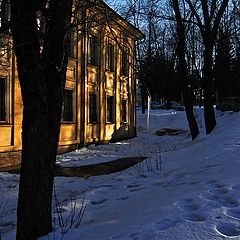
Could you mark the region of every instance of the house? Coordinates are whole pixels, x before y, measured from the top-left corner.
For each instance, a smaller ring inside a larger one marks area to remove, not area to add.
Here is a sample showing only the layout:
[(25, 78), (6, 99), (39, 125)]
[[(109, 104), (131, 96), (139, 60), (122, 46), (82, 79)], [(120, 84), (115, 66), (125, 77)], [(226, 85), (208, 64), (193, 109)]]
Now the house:
[[(136, 41), (143, 38), (143, 34), (135, 27), (126, 21), (102, 1), (98, 1), (98, 6), (82, 8), (78, 15), (79, 22), (76, 28), (71, 31), (71, 46), (66, 79), (59, 146), (59, 152), (65, 152), (93, 143), (99, 143), (130, 138), (136, 136), (136, 104), (135, 100), (136, 94)], [(20, 153), (21, 149), (21, 137), (22, 113), (23, 109), (20, 85), (16, 68), (15, 58), (12, 51), (7, 48), (1, 48), (0, 81), (0, 166), (11, 164), (16, 164), (19, 160), (16, 153)], [(3, 160), (8, 152), (8, 160)], [(3, 37), (0, 41), (4, 41)]]

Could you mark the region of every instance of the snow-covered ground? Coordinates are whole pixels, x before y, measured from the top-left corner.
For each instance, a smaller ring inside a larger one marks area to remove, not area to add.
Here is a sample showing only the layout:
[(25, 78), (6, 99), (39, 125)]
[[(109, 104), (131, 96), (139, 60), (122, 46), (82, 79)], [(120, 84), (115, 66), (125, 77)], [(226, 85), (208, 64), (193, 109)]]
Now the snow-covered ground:
[[(118, 173), (93, 177), (87, 179), (59, 177), (55, 177), (55, 189), (57, 200), (60, 204), (61, 214), (57, 214), (54, 210), (55, 228), (53, 233), (41, 239), (48, 239), (93, 240), (119, 239), (124, 240), (160, 240), (207, 239), (211, 240), (222, 239), (240, 239), (240, 113), (223, 113), (217, 112), (217, 126), (209, 136), (205, 135), (203, 126), (202, 109), (196, 109), (198, 123), (201, 128), (201, 135), (192, 142), (188, 131), (176, 136), (158, 136), (153, 133), (162, 128), (176, 128), (188, 130), (185, 113), (173, 111), (151, 111), (150, 129), (146, 129), (146, 115), (138, 114), (138, 137), (127, 141), (106, 145), (91, 146), (58, 157), (57, 162), (63, 166), (78, 166), (130, 156), (147, 156), (147, 160), (135, 166)], [(19, 176), (6, 173), (0, 173), (0, 186), (2, 187), (0, 203), (0, 230), (5, 232), (2, 236), (4, 240), (13, 240), (15, 235), (16, 209)], [(79, 216), (78, 212), (82, 205), (86, 207), (81, 224), (76, 227), (78, 219), (66, 234), (62, 235), (61, 231), (68, 229), (70, 221), (61, 228), (58, 224), (58, 216), (61, 215), (65, 220), (71, 215), (74, 219)], [(57, 205), (54, 200), (54, 209)]]

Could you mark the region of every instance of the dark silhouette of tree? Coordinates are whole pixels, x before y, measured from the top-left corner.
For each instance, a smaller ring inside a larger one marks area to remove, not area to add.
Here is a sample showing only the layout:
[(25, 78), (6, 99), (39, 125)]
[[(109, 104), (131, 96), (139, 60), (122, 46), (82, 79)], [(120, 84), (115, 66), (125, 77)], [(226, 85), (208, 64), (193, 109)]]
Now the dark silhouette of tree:
[(186, 0), (192, 12), (195, 16), (198, 26), (200, 30), (203, 43), (204, 47), (203, 60), (204, 61), (203, 66), (203, 78), (204, 100), (204, 113), (206, 132), (207, 134), (211, 133), (216, 125), (216, 120), (213, 106), (214, 102), (213, 93), (213, 52), (214, 46), (222, 17), (225, 10), (228, 4), (229, 0), (224, 0), (220, 2), (214, 0), (210, 2), (206, 0), (200, 0), (201, 14), (199, 12), (197, 8), (199, 8), (198, 1), (194, 1)]
[(235, 51), (237, 52), (235, 58), (233, 60), (233, 65), (232, 69), (233, 73), (233, 87), (234, 87), (233, 91), (233, 95), (236, 96), (240, 96), (240, 48)]
[(216, 54), (216, 56), (214, 68), (214, 75), (215, 85), (217, 92), (218, 97), (217, 101), (221, 102), (224, 97), (230, 96), (234, 96), (234, 81), (233, 62), (234, 60), (233, 51), (230, 40), (228, 32), (221, 32), (219, 35), (219, 39), (217, 43)]
[[(10, 40), (10, 45), (13, 41), (13, 46), (5, 45), (8, 47), (13, 47), (14, 57), (16, 56), (16, 61), (21, 90), (23, 105), (22, 140), (22, 160), (20, 176), (19, 193), (17, 213), (17, 240), (31, 240), (48, 233), (52, 231), (52, 195), (54, 175), (54, 169), (59, 139), (61, 116), (68, 61), (68, 57), (70, 52), (70, 42), (71, 31), (78, 31), (82, 45), (80, 51), (85, 52), (87, 31), (95, 26), (108, 25), (110, 32), (112, 26), (117, 27), (121, 34), (125, 39), (127, 45), (129, 39), (126, 35), (126, 30), (120, 22), (118, 14), (112, 14), (112, 10), (101, 0), (82, 1), (64, 0), (46, 0), (42, 1), (14, 0), (0, 0), (1, 6), (5, 14), (11, 5), (11, 18), (5, 20), (5, 16), (1, 11), (1, 23), (0, 30), (1, 36), (11, 33)], [(81, 61), (81, 75), (83, 80), (85, 75), (85, 54), (83, 54)], [(114, 35), (114, 30), (112, 32), (117, 44), (121, 48), (119, 37)], [(86, 13), (89, 8), (97, 10), (88, 15)]]
[[(11, 8), (11, 26), (13, 41), (13, 45), (15, 52), (17, 61), (18, 75), (20, 81), (23, 104), (22, 141), (22, 158), (17, 215), (17, 240), (31, 240), (48, 233), (52, 230), (52, 219), (51, 212), (53, 183), (54, 177), (54, 168), (59, 138), (60, 125), (63, 96), (68, 58), (69, 38), (69, 30), (72, 13), (72, 1), (58, 0), (42, 1), (10, 0)], [(40, 35), (39, 26), (37, 21), (39, 14), (45, 17), (45, 28), (43, 37)]]

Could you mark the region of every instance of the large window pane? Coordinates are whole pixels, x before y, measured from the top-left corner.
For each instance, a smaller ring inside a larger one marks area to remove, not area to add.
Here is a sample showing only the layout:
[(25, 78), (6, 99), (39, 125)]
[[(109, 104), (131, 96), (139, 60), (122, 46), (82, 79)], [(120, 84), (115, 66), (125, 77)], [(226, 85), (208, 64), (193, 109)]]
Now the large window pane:
[(121, 63), (122, 61), (121, 70), (121, 74), (125, 76), (128, 76), (128, 56), (126, 50), (122, 50)]
[(106, 65), (107, 70), (112, 71), (113, 73), (114, 69), (114, 46), (112, 44), (108, 44), (107, 53), (107, 67)]
[(112, 123), (114, 122), (114, 97), (112, 96), (107, 96), (107, 122)]
[(94, 65), (96, 66), (97, 64), (97, 40), (95, 36), (89, 36), (89, 45), (88, 62), (89, 64)]
[(122, 112), (121, 117), (122, 123), (126, 123), (127, 121), (127, 100), (123, 99), (122, 102), (122, 109), (121, 114)]
[(74, 91), (70, 90), (65, 89), (64, 92), (64, 100), (63, 107), (62, 120), (65, 121), (69, 122), (73, 122), (73, 92)]
[(94, 93), (89, 93), (89, 122), (92, 123), (96, 123), (97, 121), (97, 101), (96, 94)]

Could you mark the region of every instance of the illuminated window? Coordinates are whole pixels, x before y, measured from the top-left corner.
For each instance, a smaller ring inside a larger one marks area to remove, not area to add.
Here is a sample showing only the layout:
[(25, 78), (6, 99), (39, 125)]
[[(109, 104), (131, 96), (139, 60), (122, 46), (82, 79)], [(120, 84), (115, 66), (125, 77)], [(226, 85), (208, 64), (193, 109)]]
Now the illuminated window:
[(107, 49), (107, 60), (106, 64), (107, 62), (106, 66), (107, 70), (108, 70), (113, 72), (114, 70), (114, 47), (113, 45), (109, 43)]
[(71, 90), (65, 89), (64, 92), (63, 111), (62, 109), (62, 121), (69, 122), (73, 122), (73, 90)]
[(6, 117), (6, 78), (0, 78), (0, 121), (2, 122), (6, 122), (7, 118)]
[(127, 121), (127, 100), (123, 99), (122, 102), (121, 117), (122, 123), (126, 123)]
[(121, 74), (125, 76), (128, 76), (128, 56), (126, 50), (122, 50), (121, 59), (121, 64), (122, 62), (121, 69)]
[(97, 97), (95, 93), (89, 93), (89, 122), (92, 123), (96, 123), (97, 121)]
[(112, 96), (107, 96), (107, 122), (109, 123), (113, 123), (114, 121), (114, 97)]
[(89, 50), (88, 59), (88, 63), (95, 66), (97, 65), (97, 38), (94, 36), (89, 36)]

